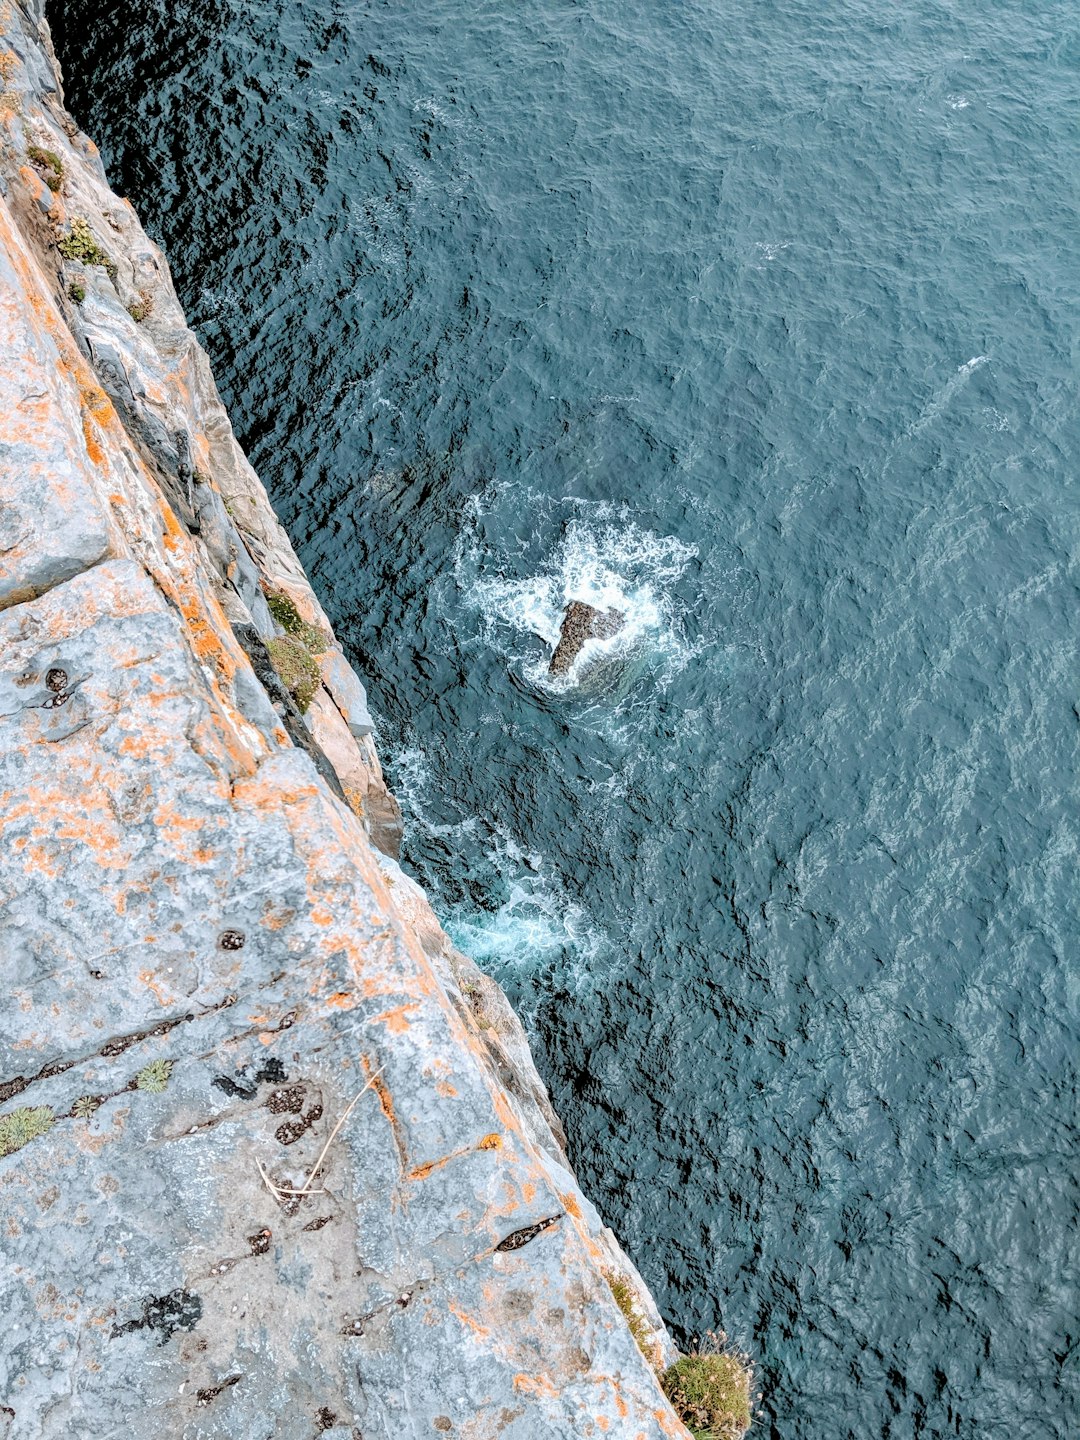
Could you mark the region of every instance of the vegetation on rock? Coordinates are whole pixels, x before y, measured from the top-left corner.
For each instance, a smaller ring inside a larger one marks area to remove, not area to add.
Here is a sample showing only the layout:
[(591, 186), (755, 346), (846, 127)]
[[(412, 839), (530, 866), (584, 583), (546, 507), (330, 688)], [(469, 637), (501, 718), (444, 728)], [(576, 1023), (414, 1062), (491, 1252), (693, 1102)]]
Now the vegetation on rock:
[(82, 304), (86, 297), (86, 288), (80, 281), (72, 281), (68, 288), (68, 294), (71, 300), (76, 304)]
[(21, 1107), (0, 1117), (0, 1157), (12, 1154), (34, 1139), (47, 1132), (55, 1122), (54, 1111), (48, 1106)]
[(288, 635), (296, 639), (314, 655), (323, 654), (329, 647), (331, 642), (329, 637), (322, 629), (303, 620), (294, 601), (286, 593), (279, 591), (272, 591), (267, 593), (267, 604), (274, 619)]
[(305, 645), (298, 639), (288, 635), (267, 641), (267, 650), (275, 670), (302, 713), (306, 713), (321, 682), (321, 677), (318, 665)]
[(32, 143), (28, 148), (28, 156), (32, 163), (41, 173), (49, 189), (55, 193), (61, 189), (65, 173), (63, 162), (55, 151), (49, 150)]
[(660, 1376), (661, 1387), (678, 1415), (697, 1440), (740, 1440), (752, 1422), (751, 1388), (754, 1377), (748, 1358), (727, 1348), (724, 1336), (709, 1335), (703, 1348), (683, 1356)]
[(111, 278), (116, 278), (116, 266), (95, 238), (86, 219), (82, 217), (76, 217), (72, 220), (70, 232), (58, 241), (58, 248), (63, 258), (105, 268)]
[(640, 1351), (649, 1363), (655, 1367), (655, 1344), (652, 1338), (652, 1333), (640, 1308), (635, 1291), (626, 1277), (614, 1271), (604, 1271), (604, 1277)]
[(135, 1080), (136, 1089), (152, 1093), (161, 1093), (167, 1088), (173, 1068), (173, 1061), (159, 1059), (151, 1062), (138, 1073)]

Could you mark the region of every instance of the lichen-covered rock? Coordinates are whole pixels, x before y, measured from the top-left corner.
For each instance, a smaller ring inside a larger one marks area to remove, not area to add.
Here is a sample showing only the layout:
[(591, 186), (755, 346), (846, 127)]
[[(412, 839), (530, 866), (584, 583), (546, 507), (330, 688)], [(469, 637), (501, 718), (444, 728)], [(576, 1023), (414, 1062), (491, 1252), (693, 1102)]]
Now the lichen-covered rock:
[[(0, 10), (0, 51), (11, 52), (0, 171), (0, 965), (7, 1003), (0, 1010), (0, 1304), (0, 1438), (25, 1440), (83, 1437), (381, 1440), (684, 1436), (603, 1277), (614, 1268), (634, 1286), (659, 1360), (675, 1358), (654, 1305), (567, 1166), (562, 1134), (516, 1018), (498, 987), (449, 944), (420, 889), (388, 857), (400, 825), (343, 655), (319, 670), (305, 717), (275, 679), (265, 643), (280, 632), (265, 597), (286, 592), (319, 634), (330, 627), (229, 428), (203, 356), (182, 321), (164, 261), (107, 186), (95, 153), (66, 118), (38, 4)], [(80, 264), (83, 304), (68, 299), (69, 266), (55, 246), (75, 214), (105, 243), (116, 271)], [(64, 178), (55, 194), (27, 160), (29, 143), (57, 152)], [(140, 324), (126, 310), (133, 294), (149, 297)]]

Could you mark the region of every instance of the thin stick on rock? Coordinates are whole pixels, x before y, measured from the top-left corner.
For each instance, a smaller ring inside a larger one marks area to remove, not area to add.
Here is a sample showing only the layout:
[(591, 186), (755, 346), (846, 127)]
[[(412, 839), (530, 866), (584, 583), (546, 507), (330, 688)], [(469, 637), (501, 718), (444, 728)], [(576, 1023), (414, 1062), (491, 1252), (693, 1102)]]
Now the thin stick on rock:
[(326, 1193), (324, 1189), (313, 1190), (311, 1186), (334, 1140), (361, 1097), (372, 1085), (385, 1068), (385, 1065), (372, 1074), (364, 1086), (351, 1101), (334, 1126), (319, 1156), (311, 1170), (302, 1188), (298, 1190), (278, 1186), (270, 1178), (260, 1160), (256, 1160), (257, 1167), (265, 1184), (278, 1199), (285, 1197), (303, 1197), (309, 1195)]

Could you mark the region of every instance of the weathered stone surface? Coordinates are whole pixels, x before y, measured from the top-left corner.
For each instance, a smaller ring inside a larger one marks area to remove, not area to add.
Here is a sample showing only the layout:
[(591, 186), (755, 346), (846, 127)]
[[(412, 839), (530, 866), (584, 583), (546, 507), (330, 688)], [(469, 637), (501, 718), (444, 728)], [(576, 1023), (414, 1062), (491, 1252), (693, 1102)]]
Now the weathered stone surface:
[(612, 609), (601, 611), (583, 601), (573, 600), (568, 603), (562, 622), (559, 641), (550, 661), (549, 670), (552, 675), (561, 676), (567, 674), (584, 645), (591, 638), (609, 638), (623, 628), (626, 619), (619, 611)]
[[(401, 824), (347, 672), (325, 674), (305, 724), (258, 658), (274, 628), (263, 593), (286, 588), (311, 623), (330, 629), (252, 471), (236, 446), (202, 354), (183, 322), (163, 259), (106, 185), (96, 154), (57, 107), (58, 85), (37, 1), (0, 12), (0, 46), (18, 59), (8, 80), (20, 103), (0, 146), (0, 395), (0, 495), (0, 785), (0, 1177), (1, 1436), (6, 1440), (212, 1440), (357, 1440), (684, 1436), (614, 1303), (603, 1274), (617, 1269), (637, 1288), (661, 1358), (672, 1350), (650, 1297), (567, 1167), (563, 1137), (519, 1024), (498, 986), (451, 946), (420, 890), (377, 845), (394, 854)], [(116, 276), (85, 265), (86, 308), (70, 305), (54, 239), (74, 214), (87, 217), (116, 263)], [(39, 180), (21, 161), (30, 142), (61, 153), (67, 178), (43, 221)], [(124, 308), (134, 294), (150, 296), (150, 316), (137, 327)]]
[(374, 732), (374, 723), (369, 711), (365, 689), (340, 650), (333, 646), (318, 658), (324, 686), (345, 719), (352, 734), (360, 739)]
[(45, 591), (109, 555), (115, 543), (115, 530), (104, 495), (95, 487), (84, 466), (86, 445), (81, 406), (92, 404), (67, 387), (57, 387), (58, 376), (75, 349), (69, 338), (64, 342), (58, 318), (30, 304), (33, 292), (26, 276), (33, 262), (5, 204), (0, 206), (0, 424), (0, 607)]

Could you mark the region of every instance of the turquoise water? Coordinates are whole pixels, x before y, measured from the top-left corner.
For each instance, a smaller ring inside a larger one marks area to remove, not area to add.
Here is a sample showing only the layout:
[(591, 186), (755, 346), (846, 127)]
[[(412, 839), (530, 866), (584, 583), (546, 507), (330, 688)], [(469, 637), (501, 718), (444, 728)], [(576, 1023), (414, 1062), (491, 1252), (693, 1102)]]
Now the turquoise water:
[[(251, 0), (90, 11), (60, 0), (50, 6), (72, 107), (167, 254), (238, 428), (350, 653), (367, 674), (390, 776), (407, 806), (407, 856), (455, 936), (502, 980), (528, 1023), (585, 1184), (638, 1263), (681, 1340), (720, 1326), (757, 1355), (765, 1398), (761, 1433), (783, 1440), (1077, 1435), (1077, 736), (1077, 360), (1080, 209), (1080, 6), (1061, 3), (537, 0), (532, 5)], [(628, 627), (559, 685), (545, 674), (563, 603), (574, 595), (621, 607)]]

